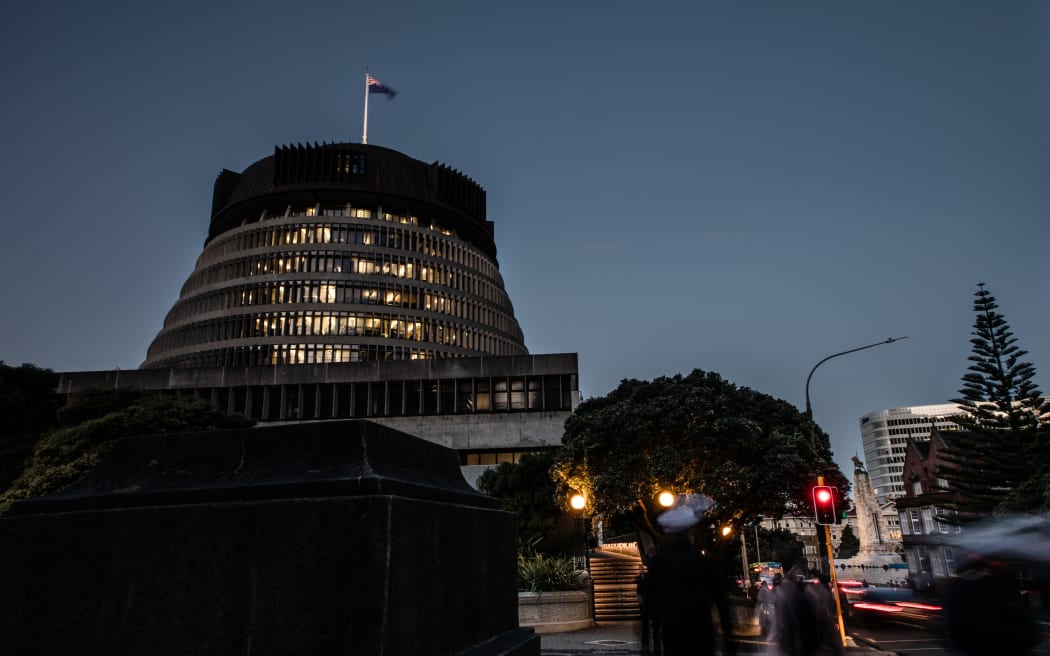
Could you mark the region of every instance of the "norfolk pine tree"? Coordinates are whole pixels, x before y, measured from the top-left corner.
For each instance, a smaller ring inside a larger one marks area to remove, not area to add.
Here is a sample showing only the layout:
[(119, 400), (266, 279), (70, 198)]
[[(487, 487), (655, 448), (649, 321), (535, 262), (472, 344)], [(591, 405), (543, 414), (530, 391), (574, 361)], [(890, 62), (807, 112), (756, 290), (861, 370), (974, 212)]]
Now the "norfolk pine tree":
[(1048, 453), (1047, 430), (1050, 421), (1050, 405), (1044, 401), (1034, 381), (1036, 371), (1033, 364), (1019, 360), (1028, 352), (1019, 348), (1005, 317), (998, 312), (995, 299), (980, 282), (974, 300), (975, 319), (968, 373), (963, 376), (962, 398), (954, 400), (965, 412), (956, 421), (964, 430), (950, 434), (946, 457), (959, 468), (944, 472), (950, 484), (959, 497), (959, 510), (966, 515), (985, 515), (998, 509), (1035, 510), (1039, 508), (1017, 507), (1034, 504), (1017, 497), (1019, 491), (1031, 489), (1041, 479), (1045, 481), (1050, 459)]

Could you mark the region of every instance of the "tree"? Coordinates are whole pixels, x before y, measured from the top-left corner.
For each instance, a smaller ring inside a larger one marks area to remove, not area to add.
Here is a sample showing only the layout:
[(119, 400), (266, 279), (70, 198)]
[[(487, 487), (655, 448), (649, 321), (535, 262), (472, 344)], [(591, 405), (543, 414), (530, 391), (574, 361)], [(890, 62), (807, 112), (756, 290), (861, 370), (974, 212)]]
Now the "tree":
[(55, 391), (58, 377), (53, 371), (29, 364), (13, 367), (0, 361), (0, 491), (6, 490), (21, 472), (41, 434), (54, 425), (60, 401)]
[[(114, 410), (103, 392), (91, 395), (99, 402), (94, 413), (84, 407), (82, 416), (89, 417), (72, 425), (57, 427), (40, 438), (24, 470), (0, 499), (0, 512), (6, 511), (14, 501), (61, 490), (78, 481), (106, 455), (114, 443), (121, 438), (138, 435), (212, 430), (249, 426), (254, 422), (242, 416), (224, 414), (202, 400), (186, 397), (161, 395), (116, 394), (128, 404)], [(101, 416), (90, 416), (104, 410), (110, 410)]]
[(776, 529), (768, 531), (762, 530), (763, 546), (763, 554), (770, 554), (770, 560), (781, 563), (786, 573), (796, 564), (804, 567), (807, 562), (804, 553), (804, 544), (796, 535), (785, 529)]
[(847, 559), (857, 555), (861, 546), (859, 539), (854, 533), (851, 526), (845, 525), (842, 530), (840, 538), (840, 542), (836, 558), (843, 559)]
[(976, 317), (972, 334), (969, 372), (963, 376), (962, 398), (955, 400), (966, 413), (955, 419), (964, 430), (952, 433), (947, 442), (946, 459), (956, 466), (946, 469), (945, 477), (958, 496), (958, 509), (966, 515), (983, 515), (1008, 506), (1018, 510), (1038, 496), (1025, 493), (1041, 476), (1045, 476), (1049, 465), (1047, 428), (1050, 423), (1050, 408), (1034, 382), (1036, 371), (1032, 364), (1020, 360), (1028, 352), (1019, 348), (1005, 317), (997, 311), (996, 301), (983, 283), (979, 283), (974, 302)]
[(652, 381), (625, 380), (607, 396), (586, 400), (567, 421), (563, 446), (556, 456), (555, 476), (565, 489), (585, 493), (594, 512), (608, 517), (625, 516), (635, 528), (659, 537), (662, 533), (652, 521), (659, 512), (654, 499), (661, 490), (706, 495), (717, 504), (708, 514), (713, 524), (753, 518), (760, 514), (772, 517), (782, 516), (788, 508), (807, 508), (809, 491), (820, 474), (828, 484), (847, 491), (848, 482), (833, 462), (826, 434), (816, 429), (816, 448), (810, 443), (810, 422), (791, 404), (747, 388), (738, 387), (722, 379), (717, 373), (695, 370), (687, 376), (660, 377)]
[(557, 489), (550, 473), (555, 459), (550, 452), (524, 454), (517, 463), (503, 463), (494, 469), (484, 472), (477, 480), (479, 490), (499, 499), (501, 508), (518, 516), (518, 529), (519, 543), (524, 546), (541, 547), (551, 536), (555, 530), (559, 513), (557, 502)]

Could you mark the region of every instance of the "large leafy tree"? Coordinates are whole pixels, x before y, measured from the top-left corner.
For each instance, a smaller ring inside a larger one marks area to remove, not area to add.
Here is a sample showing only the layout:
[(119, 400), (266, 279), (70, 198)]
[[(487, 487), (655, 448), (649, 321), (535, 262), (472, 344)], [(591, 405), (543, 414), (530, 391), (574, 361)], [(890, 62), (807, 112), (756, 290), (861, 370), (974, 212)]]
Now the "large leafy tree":
[(114, 443), (121, 438), (144, 434), (200, 431), (249, 426), (254, 422), (242, 416), (225, 414), (204, 401), (190, 397), (150, 394), (139, 392), (102, 391), (88, 393), (71, 402), (70, 412), (58, 414), (76, 419), (76, 423), (61, 424), (40, 438), (20, 475), (0, 498), (0, 512), (5, 511), (15, 501), (60, 490), (78, 481), (106, 455)]
[(554, 460), (553, 453), (524, 454), (517, 463), (503, 463), (494, 469), (484, 472), (478, 479), (478, 486), (480, 490), (499, 499), (501, 509), (517, 514), (519, 543), (524, 547), (542, 549), (553, 534), (557, 526), (559, 511), (557, 504), (557, 490), (550, 473)]
[(1020, 360), (1028, 353), (1017, 345), (1017, 341), (991, 293), (980, 283), (974, 299), (975, 321), (971, 340), (972, 350), (968, 372), (962, 378), (961, 398), (956, 400), (966, 413), (956, 420), (964, 430), (950, 435), (946, 458), (957, 466), (947, 470), (945, 476), (959, 497), (958, 508), (966, 514), (981, 515), (1000, 509), (1026, 510), (1038, 508), (1041, 498), (1044, 505), (1048, 496), (1045, 489), (1050, 458), (1047, 430), (1050, 425), (1050, 406), (1043, 398), (1034, 381), (1036, 371), (1033, 364)]
[(55, 423), (60, 402), (55, 390), (58, 377), (53, 371), (30, 364), (23, 364), (17, 367), (8, 365), (0, 361), (0, 491), (7, 489), (20, 473), (41, 435)]
[(724, 380), (716, 373), (696, 370), (685, 376), (662, 377), (651, 381), (625, 380), (607, 396), (586, 400), (567, 421), (563, 445), (556, 458), (555, 475), (563, 487), (586, 494), (592, 511), (610, 517), (626, 517), (635, 528), (659, 537), (661, 532), (653, 520), (660, 512), (655, 499), (661, 490), (708, 496), (716, 505), (707, 513), (711, 523), (748, 520), (760, 514), (779, 518), (788, 508), (807, 508), (809, 491), (819, 475), (845, 493), (849, 484), (833, 462), (827, 436), (817, 428), (811, 444), (811, 423), (792, 404)]
[(839, 547), (836, 557), (842, 559), (850, 558), (857, 555), (861, 546), (859, 539), (854, 533), (850, 526), (846, 525), (842, 529)]

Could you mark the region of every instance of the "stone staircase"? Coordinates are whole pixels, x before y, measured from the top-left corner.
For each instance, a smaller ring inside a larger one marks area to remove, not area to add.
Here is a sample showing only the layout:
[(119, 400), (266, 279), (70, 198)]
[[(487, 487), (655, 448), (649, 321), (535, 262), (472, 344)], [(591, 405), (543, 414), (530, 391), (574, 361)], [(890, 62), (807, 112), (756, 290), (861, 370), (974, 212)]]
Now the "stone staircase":
[(637, 578), (642, 570), (642, 562), (636, 551), (632, 554), (598, 548), (590, 555), (590, 574), (593, 582), (594, 594), (594, 622), (608, 622), (637, 620), (641, 617), (637, 597)]

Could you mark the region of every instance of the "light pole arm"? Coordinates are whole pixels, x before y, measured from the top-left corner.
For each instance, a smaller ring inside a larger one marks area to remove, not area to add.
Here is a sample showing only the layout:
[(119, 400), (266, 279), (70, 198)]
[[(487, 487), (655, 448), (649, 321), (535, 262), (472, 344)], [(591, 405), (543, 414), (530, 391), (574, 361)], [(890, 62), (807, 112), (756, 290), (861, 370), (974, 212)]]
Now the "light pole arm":
[(833, 353), (814, 365), (810, 371), (810, 375), (805, 377), (805, 418), (810, 420), (810, 444), (816, 451), (817, 445), (817, 438), (813, 430), (813, 406), (810, 405), (810, 382), (813, 378), (813, 373), (817, 371), (817, 367), (831, 359), (853, 353), (884, 344), (889, 344), (900, 341), (908, 338), (906, 334), (904, 337), (891, 337), (875, 343), (857, 347), (841, 353)]
[(805, 387), (805, 413), (808, 419), (812, 420), (812, 412), (809, 393), (809, 387), (812, 376), (818, 367), (825, 362), (833, 358), (882, 345), (909, 338), (905, 336), (897, 338), (889, 338), (883, 341), (848, 350), (830, 355), (822, 359), (814, 365), (807, 377)]

